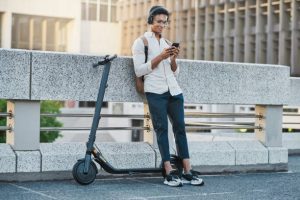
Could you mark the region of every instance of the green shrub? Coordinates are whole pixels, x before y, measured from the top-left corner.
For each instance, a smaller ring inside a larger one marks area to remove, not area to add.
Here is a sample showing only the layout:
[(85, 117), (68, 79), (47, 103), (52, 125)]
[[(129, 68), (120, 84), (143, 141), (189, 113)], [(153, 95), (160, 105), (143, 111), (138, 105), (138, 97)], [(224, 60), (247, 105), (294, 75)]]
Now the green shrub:
[[(0, 100), (0, 112), (7, 112), (6, 107), (6, 101), (2, 100)], [(6, 132), (4, 131), (0, 131), (0, 143), (5, 143), (6, 141)], [(0, 126), (6, 126), (6, 118), (4, 117), (0, 117)]]

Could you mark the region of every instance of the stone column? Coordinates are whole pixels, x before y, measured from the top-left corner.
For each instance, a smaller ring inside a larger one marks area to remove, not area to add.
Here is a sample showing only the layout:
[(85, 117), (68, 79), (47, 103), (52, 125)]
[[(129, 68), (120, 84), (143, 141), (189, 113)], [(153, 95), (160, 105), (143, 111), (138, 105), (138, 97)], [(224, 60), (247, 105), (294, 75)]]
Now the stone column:
[(47, 41), (46, 43), (47, 37), (47, 21), (48, 20), (44, 19), (42, 21), (42, 50), (45, 51), (46, 51), (47, 47)]
[(300, 32), (299, 27), (297, 30), (297, 23), (298, 23), (300, 18), (300, 14), (299, 10), (296, 9), (300, 7), (300, 2), (295, 0), (292, 0), (292, 14), (293, 18), (291, 32), (291, 75), (294, 76), (300, 76), (300, 64), (299, 66), (300, 60), (300, 47), (299, 49), (300, 43), (299, 39), (300, 37)]
[(222, 39), (223, 37), (223, 17), (221, 13), (219, 13), (220, 11), (220, 7), (216, 5), (215, 4), (214, 11), (214, 61), (221, 61), (224, 59), (221, 56), (224, 50), (221, 48), (223, 45)]
[(272, 1), (270, 0), (268, 2), (268, 11), (267, 28), (267, 63), (270, 64), (276, 64), (278, 63), (274, 63), (274, 56), (278, 56), (276, 55), (274, 55), (274, 47), (273, 43), (274, 37), (273, 29), (274, 25), (273, 26), (274, 16), (274, 10), (272, 5)]
[(229, 2), (227, 2), (225, 3), (224, 12), (225, 10), (224, 17), (224, 36), (223, 34), (224, 42), (224, 56), (223, 60), (228, 62), (232, 61), (231, 58), (231, 49), (230, 32), (230, 23)]
[(12, 112), (13, 116), (12, 118), (7, 118), (7, 126), (13, 127), (11, 131), (7, 131), (6, 135), (7, 139), (7, 143), (11, 145), (14, 150), (39, 150), (40, 142), (40, 102), (38, 101), (13, 100), (7, 102), (7, 112)]
[(255, 62), (258, 63), (264, 63), (265, 59), (265, 56), (263, 52), (264, 44), (263, 45), (264, 39), (264, 33), (265, 35), (264, 27), (265, 23), (264, 22), (264, 17), (262, 12), (261, 1), (258, 1), (256, 5), (256, 38), (255, 45), (256, 43), (255, 52)]
[(29, 49), (31, 50), (33, 49), (34, 37), (34, 20), (35, 19), (31, 18), (29, 20)]
[(211, 42), (211, 27), (209, 19), (210, 17), (210, 11), (211, 7), (208, 5), (206, 5), (205, 10), (205, 28), (204, 39), (204, 43), (205, 47), (204, 48), (205, 50), (204, 55), (204, 59), (207, 60), (212, 60), (211, 53), (212, 55), (211, 45), (210, 40)]
[(2, 32), (2, 37), (0, 38), (1, 40), (2, 48), (11, 48), (12, 36), (11, 38), (12, 32), (12, 13), (10, 12), (4, 12), (6, 13), (2, 14)]
[(250, 25), (251, 25), (250, 21), (251, 19), (250, 6), (249, 1), (246, 1), (245, 4), (245, 23), (244, 40), (244, 62), (250, 62), (251, 60), (251, 29)]
[(194, 59), (199, 60), (200, 58), (200, 33), (199, 29), (201, 28), (200, 25), (200, 19), (199, 4), (198, 6), (199, 2), (200, 1), (196, 0), (195, 3), (195, 21), (194, 42), (195, 40), (194, 45)]
[(280, 4), (280, 12), (279, 17), (280, 15), (279, 30), (279, 55), (278, 64), (286, 65), (290, 65), (290, 59), (291, 57), (289, 49), (291, 47), (287, 42), (289, 35), (288, 33), (289, 27), (290, 22), (289, 17), (286, 12), (287, 7), (285, 2), (281, 1)]

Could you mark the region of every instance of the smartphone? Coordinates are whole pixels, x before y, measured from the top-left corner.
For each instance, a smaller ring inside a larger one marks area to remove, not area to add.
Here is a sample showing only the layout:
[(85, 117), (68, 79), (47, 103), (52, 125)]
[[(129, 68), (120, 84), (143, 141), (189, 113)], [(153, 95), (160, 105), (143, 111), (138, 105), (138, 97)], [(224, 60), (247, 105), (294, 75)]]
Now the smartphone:
[(179, 43), (172, 43), (172, 47), (173, 46), (178, 48), (179, 47)]

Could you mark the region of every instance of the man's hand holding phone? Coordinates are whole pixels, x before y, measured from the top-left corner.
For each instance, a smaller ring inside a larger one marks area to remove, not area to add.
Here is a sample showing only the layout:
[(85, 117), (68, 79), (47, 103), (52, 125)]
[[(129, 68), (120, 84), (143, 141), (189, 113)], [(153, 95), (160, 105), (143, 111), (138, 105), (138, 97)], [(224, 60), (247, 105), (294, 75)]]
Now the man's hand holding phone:
[(170, 58), (175, 60), (176, 59), (178, 55), (180, 50), (179, 45), (179, 43), (172, 43), (172, 46), (170, 48), (171, 52), (170, 56), (171, 54)]

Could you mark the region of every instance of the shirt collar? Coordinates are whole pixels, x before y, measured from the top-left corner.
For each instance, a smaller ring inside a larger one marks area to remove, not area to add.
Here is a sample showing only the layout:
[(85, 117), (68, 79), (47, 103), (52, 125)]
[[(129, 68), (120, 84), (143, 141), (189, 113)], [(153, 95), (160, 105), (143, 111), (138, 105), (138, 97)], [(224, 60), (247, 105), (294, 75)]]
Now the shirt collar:
[[(155, 33), (151, 31), (148, 31), (144, 33), (144, 36), (147, 37), (155, 37)], [(161, 38), (162, 38), (161, 34), (160, 37)]]

